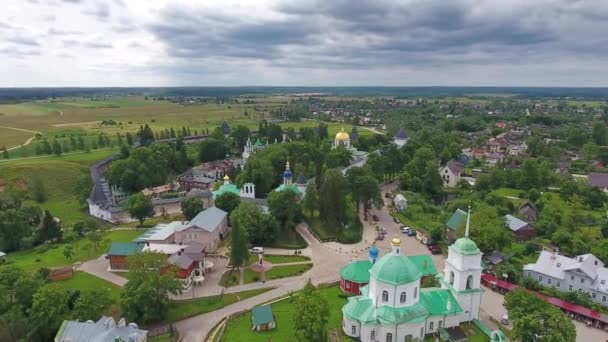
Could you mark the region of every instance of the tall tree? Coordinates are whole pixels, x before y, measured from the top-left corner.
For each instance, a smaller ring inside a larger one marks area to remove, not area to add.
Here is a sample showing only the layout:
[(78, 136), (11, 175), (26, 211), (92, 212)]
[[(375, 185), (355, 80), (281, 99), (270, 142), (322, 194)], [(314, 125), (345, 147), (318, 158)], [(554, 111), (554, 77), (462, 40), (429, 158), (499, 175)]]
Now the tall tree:
[(597, 122), (593, 124), (592, 131), (592, 136), (594, 143), (600, 146), (608, 145), (607, 144), (607, 131), (605, 123), (601, 122)]
[(314, 213), (319, 207), (319, 197), (318, 192), (314, 184), (309, 184), (306, 190), (302, 203), (303, 209), (309, 212), (309, 217), (313, 217)]
[(62, 237), (62, 232), (58, 224), (55, 220), (52, 214), (47, 210), (45, 210), (42, 219), (41, 223), (37, 230), (35, 235), (35, 239), (37, 243), (42, 243), (48, 241), (61, 241)]
[(62, 153), (62, 148), (60, 144), (59, 143), (55, 137), (53, 140), (52, 151), (56, 156), (60, 156)]
[(320, 295), (315, 287), (309, 281), (304, 288), (301, 294), (297, 296), (293, 306), (295, 311), (294, 318), (294, 331), (296, 340), (300, 342), (322, 342), (326, 341), (326, 330), (329, 314), (329, 308), (327, 300)]
[(298, 194), (294, 191), (288, 189), (283, 191), (275, 191), (269, 194), (268, 198), (269, 210), (271, 214), (275, 217), (283, 229), (291, 229), (295, 227), (295, 225), (301, 221), (302, 211), (301, 205), (299, 202)]
[(141, 226), (142, 226), (146, 218), (150, 218), (154, 216), (155, 212), (154, 207), (150, 199), (140, 193), (138, 193), (133, 195), (129, 196), (125, 205), (125, 208), (131, 217), (138, 220)]
[(161, 321), (165, 318), (169, 304), (169, 294), (176, 295), (181, 293), (182, 289), (181, 281), (176, 278), (172, 269), (168, 269), (167, 258), (164, 254), (158, 253), (144, 252), (130, 256), (128, 261), (129, 267), (129, 279), (121, 296), (121, 305), (122, 311), (126, 318), (132, 321), (140, 322), (144, 324)]
[(49, 284), (39, 289), (34, 295), (30, 318), (34, 322), (34, 331), (36, 336), (45, 341), (51, 340), (61, 325), (63, 321), (69, 314), (68, 302), (69, 300), (69, 295), (67, 291), (59, 286), (54, 284)]
[(79, 296), (74, 305), (73, 313), (76, 318), (80, 320), (95, 320), (104, 315), (108, 314), (108, 310), (113, 301), (107, 289), (95, 288), (91, 289), (81, 290)]
[(341, 226), (345, 219), (347, 184), (341, 172), (335, 169), (327, 169), (323, 175), (321, 181), (319, 193), (319, 205), (320, 217), (325, 223), (330, 225)]
[(9, 153), (6, 147), (4, 146), (2, 146), (2, 154), (4, 159), (9, 159)]
[(46, 202), (47, 198), (47, 193), (46, 188), (44, 183), (40, 177), (34, 177), (31, 184), (31, 190), (30, 188), (34, 200), (39, 203), (43, 203)]
[(197, 197), (190, 197), (185, 199), (185, 200), (181, 202), (181, 209), (184, 216), (187, 220), (191, 220), (199, 213), (204, 209), (203, 203), (201, 199)]
[(223, 210), (229, 214), (240, 205), (240, 197), (236, 194), (231, 192), (227, 192), (220, 195), (215, 198), (214, 203), (216, 207)]
[(248, 127), (242, 125), (238, 125), (237, 127), (232, 130), (231, 135), (236, 145), (239, 150), (242, 150), (246, 143), (250, 135), (250, 131)]
[(199, 148), (199, 161), (205, 162), (223, 159), (227, 156), (228, 150), (224, 141), (218, 139), (210, 138), (200, 143)]
[[(244, 220), (241, 220), (240, 213), (241, 212), (237, 212), (236, 220), (236, 224), (233, 224), (231, 231), (231, 260), (231, 264), (238, 269), (239, 268), (245, 265), (249, 257), (249, 252), (247, 247), (248, 239), (246, 228), (244, 226)], [(233, 216), (231, 213), (231, 220)]]

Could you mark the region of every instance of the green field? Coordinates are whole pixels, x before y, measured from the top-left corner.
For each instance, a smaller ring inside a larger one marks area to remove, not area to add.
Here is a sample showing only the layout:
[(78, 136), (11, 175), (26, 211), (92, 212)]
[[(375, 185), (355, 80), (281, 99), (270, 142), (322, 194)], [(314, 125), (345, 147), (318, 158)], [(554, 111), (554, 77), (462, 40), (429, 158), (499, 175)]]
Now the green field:
[(59, 156), (48, 156), (26, 159), (4, 161), (0, 162), (0, 190), (9, 185), (14, 185), (26, 191), (34, 178), (39, 178), (44, 181), (48, 197), (47, 201), (39, 205), (50, 210), (53, 215), (60, 218), (64, 226), (69, 226), (74, 223), (82, 220), (88, 216), (86, 212), (82, 210), (74, 191), (75, 186), (82, 173), (88, 173), (89, 167), (96, 162), (112, 154), (114, 150), (105, 150), (86, 153), (82, 153)]
[(143, 232), (135, 230), (122, 230), (120, 231), (113, 231), (104, 233), (102, 242), (96, 250), (89, 240), (84, 237), (70, 244), (74, 247), (74, 254), (71, 260), (67, 260), (63, 254), (63, 250), (67, 244), (63, 243), (39, 246), (34, 248), (9, 254), (8, 257), (10, 263), (28, 270), (33, 270), (43, 267), (54, 267), (70, 265), (78, 261), (85, 261), (97, 258), (108, 250), (111, 242), (127, 242), (131, 241)]
[[(266, 280), (270, 280), (283, 278), (297, 276), (309, 270), (313, 265), (312, 263), (308, 264), (287, 265), (283, 266), (280, 264), (274, 266), (265, 274)], [(225, 272), (220, 280), (220, 285), (227, 287), (239, 285), (240, 271), (235, 270), (231, 271)], [(261, 273), (256, 272), (247, 267), (244, 272), (244, 284), (259, 282), (261, 278)]]
[[(294, 306), (290, 299), (286, 299), (271, 305), (277, 327), (271, 331), (259, 332), (251, 332), (252, 324), (251, 311), (233, 318), (228, 321), (226, 329), (221, 341), (226, 342), (248, 341), (255, 342), (255, 341), (266, 342), (271, 340), (284, 342), (295, 341), (294, 336)], [(320, 288), (319, 292), (328, 302), (329, 306), (328, 333), (335, 331), (344, 341), (348, 341), (341, 332), (342, 318), (341, 308), (347, 301), (347, 297), (343, 295), (338, 286), (331, 286), (333, 287)]]
[(115, 303), (119, 303), (121, 292), (122, 294), (122, 288), (114, 284), (102, 279), (81, 271), (76, 271), (72, 278), (55, 282), (53, 283), (60, 286), (65, 289), (74, 290), (78, 290), (101, 289), (107, 291), (110, 295), (112, 299)]
[(170, 303), (167, 315), (167, 321), (173, 322), (187, 318), (196, 315), (201, 314), (220, 309), (226, 306), (248, 298), (253, 297), (273, 289), (274, 288), (265, 288), (246, 291), (215, 296), (205, 297), (190, 300), (178, 301), (172, 301)]

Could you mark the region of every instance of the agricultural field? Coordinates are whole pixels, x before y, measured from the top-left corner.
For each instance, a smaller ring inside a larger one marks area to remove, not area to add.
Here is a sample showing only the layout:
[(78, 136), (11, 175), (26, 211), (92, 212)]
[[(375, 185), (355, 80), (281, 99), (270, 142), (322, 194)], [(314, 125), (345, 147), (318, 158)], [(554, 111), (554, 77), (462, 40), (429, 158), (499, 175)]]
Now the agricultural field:
[(88, 173), (90, 165), (112, 154), (114, 150), (103, 150), (86, 153), (80, 153), (58, 156), (45, 156), (27, 159), (0, 161), (0, 191), (7, 186), (12, 185), (27, 191), (33, 180), (39, 178), (44, 181), (48, 198), (47, 202), (36, 204), (50, 210), (53, 215), (59, 217), (65, 227), (82, 220), (89, 215), (82, 209), (74, 190), (77, 182), (83, 173)]

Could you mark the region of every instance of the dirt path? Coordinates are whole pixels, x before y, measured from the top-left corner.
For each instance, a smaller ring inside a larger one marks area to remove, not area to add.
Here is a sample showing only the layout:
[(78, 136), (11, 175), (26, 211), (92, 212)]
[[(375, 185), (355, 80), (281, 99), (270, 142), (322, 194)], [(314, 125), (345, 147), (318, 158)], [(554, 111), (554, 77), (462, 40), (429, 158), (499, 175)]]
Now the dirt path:
[[(41, 132), (24, 129), (13, 127), (4, 126), (0, 126), (0, 128), (9, 129), (20, 131), (37, 134), (41, 134)], [(35, 137), (36, 136), (33, 136), (29, 138), (24, 144), (16, 146), (9, 148), (7, 148), (7, 151), (9, 151), (17, 149), (28, 145), (32, 142)]]

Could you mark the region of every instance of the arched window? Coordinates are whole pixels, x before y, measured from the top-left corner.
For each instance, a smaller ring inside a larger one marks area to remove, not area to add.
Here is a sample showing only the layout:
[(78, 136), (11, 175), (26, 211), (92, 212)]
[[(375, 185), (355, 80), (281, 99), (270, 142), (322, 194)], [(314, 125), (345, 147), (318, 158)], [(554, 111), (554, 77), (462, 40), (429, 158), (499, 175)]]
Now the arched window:
[(393, 337), (392, 333), (387, 333), (386, 336), (386, 342), (393, 342)]
[(405, 303), (406, 301), (406, 292), (402, 292), (400, 295), (400, 303)]
[(414, 299), (418, 298), (417, 297), (417, 287), (415, 287), (414, 290)]
[(470, 274), (467, 278), (466, 285), (466, 289), (471, 289), (472, 287), (473, 280), (473, 276), (471, 275)]
[(452, 286), (454, 283), (454, 272), (452, 271), (450, 271), (450, 277), (449, 282)]
[(374, 341), (376, 336), (375, 330), (371, 330), (370, 337), (371, 341)]
[(382, 301), (384, 302), (388, 302), (388, 291), (383, 291), (382, 294)]

